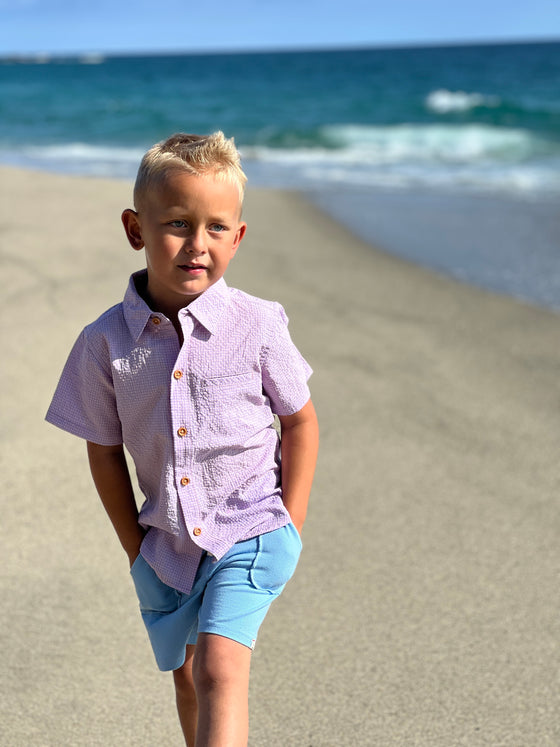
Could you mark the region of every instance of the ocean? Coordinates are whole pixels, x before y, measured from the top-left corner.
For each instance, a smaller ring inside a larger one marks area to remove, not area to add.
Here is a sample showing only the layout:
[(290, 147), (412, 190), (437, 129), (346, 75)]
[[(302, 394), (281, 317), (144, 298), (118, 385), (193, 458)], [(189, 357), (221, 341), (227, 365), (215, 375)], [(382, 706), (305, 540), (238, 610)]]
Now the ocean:
[(541, 43), (295, 52), (178, 55), (0, 58), (0, 163), (67, 173), (132, 178), (145, 148), (177, 131), (206, 132), (220, 129), (237, 141), (251, 185), (297, 189), (362, 238), (384, 250), (458, 279), (560, 311), (560, 44)]

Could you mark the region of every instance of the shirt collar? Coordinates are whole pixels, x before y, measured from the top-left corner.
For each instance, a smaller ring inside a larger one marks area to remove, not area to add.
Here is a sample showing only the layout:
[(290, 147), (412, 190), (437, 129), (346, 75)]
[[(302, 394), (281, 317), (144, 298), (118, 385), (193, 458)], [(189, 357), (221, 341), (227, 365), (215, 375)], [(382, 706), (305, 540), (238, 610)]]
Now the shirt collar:
[[(229, 303), (229, 290), (225, 281), (222, 277), (186, 307), (179, 312), (180, 319), (189, 313), (213, 335), (216, 331), (220, 319)], [(127, 325), (132, 336), (137, 341), (154, 313), (140, 295), (137, 289), (137, 285), (145, 284), (147, 279), (147, 270), (143, 269), (132, 274), (123, 301), (123, 312)]]
[(230, 301), (230, 296), (228, 287), (224, 279), (220, 278), (217, 282), (212, 285), (197, 298), (186, 307), (179, 312), (179, 318), (189, 313), (212, 334), (216, 332), (220, 320)]
[(128, 285), (123, 301), (123, 311), (126, 322), (133, 339), (137, 341), (142, 333), (153, 313), (149, 307), (137, 291), (136, 282), (139, 285), (146, 282), (147, 274), (146, 269), (133, 273), (130, 277)]

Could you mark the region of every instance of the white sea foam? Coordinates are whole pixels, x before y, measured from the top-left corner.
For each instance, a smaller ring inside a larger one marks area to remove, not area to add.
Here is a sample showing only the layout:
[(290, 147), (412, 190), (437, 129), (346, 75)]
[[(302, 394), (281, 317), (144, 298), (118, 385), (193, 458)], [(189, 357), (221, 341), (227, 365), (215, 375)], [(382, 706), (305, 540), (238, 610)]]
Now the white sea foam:
[(0, 161), (28, 166), (33, 166), (71, 173), (82, 173), (100, 176), (113, 176), (131, 178), (135, 173), (144, 152), (144, 148), (127, 148), (104, 145), (99, 146), (75, 142), (73, 143), (42, 146), (25, 146), (17, 151), (5, 152), (0, 152)]
[(116, 147), (108, 145), (100, 145), (100, 146), (77, 142), (64, 144), (41, 146), (28, 146), (23, 148), (22, 152), (34, 157), (73, 160), (87, 160), (94, 161), (115, 160), (123, 162), (138, 160), (144, 153), (144, 149)]
[(323, 128), (324, 135), (336, 145), (342, 148), (343, 153), (379, 163), (404, 161), (469, 162), (486, 158), (513, 159), (528, 157), (535, 146), (535, 137), (523, 130), (505, 129), (478, 124), (460, 125), (429, 125), (401, 124), (387, 127), (357, 126), (331, 126)]
[(485, 125), (421, 125), (403, 124), (385, 127), (351, 125), (325, 126), (320, 130), (324, 140), (333, 147), (290, 149), (292, 150), (275, 149), (262, 146), (245, 148), (244, 153), (250, 157), (273, 161), (310, 162), (353, 163), (378, 165), (392, 163), (471, 163), (483, 160), (516, 161), (528, 158), (534, 153), (541, 152), (546, 145), (524, 130), (501, 129)]
[[(560, 192), (560, 147), (524, 131), (480, 125), (421, 125), (404, 124), (384, 127), (349, 125), (325, 126), (320, 133), (322, 141), (331, 147), (281, 148), (265, 146), (241, 146), (242, 157), (252, 182), (258, 184), (295, 187), (315, 187), (325, 184), (380, 186), (398, 189), (410, 187), (461, 188), (525, 194), (537, 194), (543, 191)], [(0, 161), (67, 172), (133, 178), (145, 148), (76, 143), (23, 147), (18, 151), (0, 152)]]
[(477, 107), (496, 107), (500, 105), (500, 99), (495, 96), (484, 95), (479, 93), (469, 93), (462, 91), (451, 91), (444, 89), (438, 89), (430, 93), (425, 100), (425, 104), (428, 109), (437, 113), (443, 113), (467, 111)]
[(417, 125), (407, 124), (388, 127), (358, 126), (329, 126), (322, 129), (322, 139), (333, 147), (282, 150), (264, 147), (243, 148), (243, 155), (248, 163), (257, 162), (261, 173), (265, 172), (267, 164), (276, 174), (276, 184), (286, 180), (290, 185), (332, 183), (400, 188), (420, 185), (449, 188), (455, 187), (530, 194), (542, 190), (560, 191), (560, 148), (525, 131), (493, 127), (486, 125)]

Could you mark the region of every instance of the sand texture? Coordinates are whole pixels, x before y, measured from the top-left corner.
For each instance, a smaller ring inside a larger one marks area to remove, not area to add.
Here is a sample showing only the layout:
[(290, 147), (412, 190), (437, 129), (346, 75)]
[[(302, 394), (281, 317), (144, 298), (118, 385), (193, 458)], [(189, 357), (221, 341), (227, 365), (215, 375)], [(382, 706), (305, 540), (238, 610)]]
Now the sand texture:
[[(285, 304), (293, 336), (315, 370), (311, 386), (321, 425), (321, 453), (299, 571), (264, 623), (254, 656), (251, 689), (251, 747), (349, 747), (402, 745), (420, 747), (543, 747), (560, 745), (559, 486), (560, 316), (463, 286), (372, 250), (294, 194), (262, 190), (248, 192), (245, 214), (250, 230), (227, 276), (229, 284)], [(127, 563), (90, 482), (83, 443), (42, 421), (70, 346), (83, 326), (123, 296), (129, 273), (141, 266), (142, 257), (128, 248), (118, 216), (130, 202), (130, 183), (38, 174), (1, 168), (0, 231), (3, 287), (2, 364), (1, 620), (0, 743), (8, 747), (182, 745), (174, 707), (171, 677), (157, 672), (138, 612)]]

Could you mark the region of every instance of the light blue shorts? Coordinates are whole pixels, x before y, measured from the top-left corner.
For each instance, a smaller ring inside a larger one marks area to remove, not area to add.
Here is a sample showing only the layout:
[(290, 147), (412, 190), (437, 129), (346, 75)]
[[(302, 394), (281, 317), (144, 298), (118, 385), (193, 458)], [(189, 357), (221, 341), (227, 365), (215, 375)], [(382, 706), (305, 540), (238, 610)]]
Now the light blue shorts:
[(142, 617), (147, 630), (159, 669), (165, 671), (177, 669), (184, 663), (186, 644), (196, 644), (198, 633), (213, 633), (232, 639), (252, 649), (255, 644), (258, 632), (270, 605), (279, 595), (295, 571), (302, 547), (300, 536), (292, 523), (284, 527), (235, 544), (218, 562), (206, 553), (201, 562), (190, 594), (185, 594), (165, 584), (141, 555), (134, 562), (131, 573), (139, 600)]

